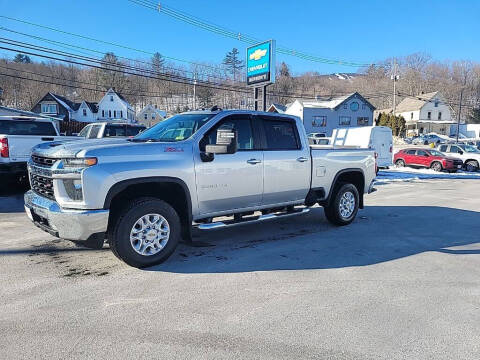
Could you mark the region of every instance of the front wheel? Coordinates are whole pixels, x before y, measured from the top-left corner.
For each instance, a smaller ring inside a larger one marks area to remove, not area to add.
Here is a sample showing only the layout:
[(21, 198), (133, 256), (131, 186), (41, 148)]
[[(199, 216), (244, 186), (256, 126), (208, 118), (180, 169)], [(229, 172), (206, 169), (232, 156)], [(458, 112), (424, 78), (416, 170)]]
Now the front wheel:
[(333, 195), (333, 198), (328, 206), (324, 208), (325, 215), (330, 222), (335, 225), (342, 226), (350, 224), (355, 219), (359, 206), (359, 193), (356, 187), (352, 184), (346, 183), (341, 183)]
[(169, 204), (161, 200), (153, 198), (141, 198), (130, 202), (126, 207), (121, 210), (116, 218), (108, 236), (111, 249), (116, 256), (129, 265), (139, 268), (147, 267), (159, 264), (165, 261), (174, 251), (178, 244), (180, 239), (181, 229), (180, 221), (177, 213)]
[(469, 172), (474, 172), (478, 170), (479, 169), (479, 165), (477, 161), (472, 160), (465, 162), (465, 169)]
[(431, 164), (430, 168), (437, 172), (443, 171), (442, 170), (443, 168), (440, 162), (435, 161)]

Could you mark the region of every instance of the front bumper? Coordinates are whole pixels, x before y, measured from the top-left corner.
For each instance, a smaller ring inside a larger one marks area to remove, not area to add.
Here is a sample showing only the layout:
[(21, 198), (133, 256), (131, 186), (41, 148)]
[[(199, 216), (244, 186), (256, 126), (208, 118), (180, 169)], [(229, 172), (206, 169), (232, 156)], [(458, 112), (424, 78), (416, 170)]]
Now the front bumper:
[(106, 233), (108, 224), (109, 210), (83, 210), (63, 209), (57, 202), (38, 195), (31, 190), (24, 195), (25, 207), (26, 213), (35, 225), (41, 229), (57, 237), (70, 240), (86, 240), (99, 234)]

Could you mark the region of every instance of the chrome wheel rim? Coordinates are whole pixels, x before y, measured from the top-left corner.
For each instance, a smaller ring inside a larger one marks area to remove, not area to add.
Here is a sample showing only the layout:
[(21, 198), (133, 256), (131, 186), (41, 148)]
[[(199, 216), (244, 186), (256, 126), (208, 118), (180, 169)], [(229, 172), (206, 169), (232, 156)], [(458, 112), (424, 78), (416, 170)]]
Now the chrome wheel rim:
[(152, 213), (144, 215), (137, 220), (132, 227), (130, 234), (130, 243), (135, 252), (143, 256), (150, 256), (159, 253), (166, 245), (169, 239), (170, 229), (168, 222), (163, 216), (159, 214)]
[(437, 163), (436, 162), (433, 166), (434, 171), (441, 171), (441, 165)]
[(353, 213), (355, 209), (355, 197), (353, 193), (349, 191), (346, 191), (342, 196), (340, 200), (339, 208), (341, 217), (345, 219), (347, 219), (352, 216)]

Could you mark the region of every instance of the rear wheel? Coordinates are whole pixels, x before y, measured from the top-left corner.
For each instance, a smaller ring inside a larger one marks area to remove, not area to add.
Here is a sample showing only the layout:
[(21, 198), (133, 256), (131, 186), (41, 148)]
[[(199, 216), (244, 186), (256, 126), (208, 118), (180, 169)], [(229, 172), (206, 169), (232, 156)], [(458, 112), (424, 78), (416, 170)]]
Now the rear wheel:
[(355, 218), (358, 211), (359, 203), (359, 193), (357, 189), (353, 184), (347, 183), (342, 183), (337, 186), (336, 191), (333, 195), (333, 198), (328, 206), (323, 209), (327, 218), (332, 224), (342, 226), (350, 224)]
[(399, 160), (396, 161), (395, 164), (396, 167), (405, 167), (405, 163), (404, 160), (399, 159)]
[(474, 172), (478, 170), (479, 168), (479, 163), (477, 161), (473, 160), (470, 160), (465, 163), (465, 169), (470, 172)]
[(439, 172), (443, 170), (443, 168), (440, 162), (436, 161), (435, 161), (431, 164), (430, 168), (435, 171)]
[(180, 220), (175, 210), (167, 203), (161, 200), (153, 198), (141, 198), (130, 202), (124, 209), (120, 210), (109, 233), (109, 240), (110, 246), (114, 254), (126, 263), (134, 267), (141, 268), (156, 265), (165, 261), (174, 251), (179, 242), (181, 230)]

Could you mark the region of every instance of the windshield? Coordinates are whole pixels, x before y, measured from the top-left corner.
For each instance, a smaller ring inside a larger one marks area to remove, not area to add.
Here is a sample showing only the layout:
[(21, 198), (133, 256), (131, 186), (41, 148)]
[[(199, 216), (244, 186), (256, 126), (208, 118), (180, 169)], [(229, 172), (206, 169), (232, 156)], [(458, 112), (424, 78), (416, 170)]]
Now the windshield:
[(132, 141), (151, 141), (174, 142), (181, 141), (189, 138), (200, 128), (210, 120), (215, 114), (179, 114), (161, 122), (143, 132), (135, 137)]
[(479, 150), (475, 147), (471, 145), (462, 145), (461, 147), (466, 151), (464, 152), (473, 153), (480, 153), (480, 150)]
[(445, 156), (444, 154), (436, 150), (429, 150), (430, 154), (433, 156)]

